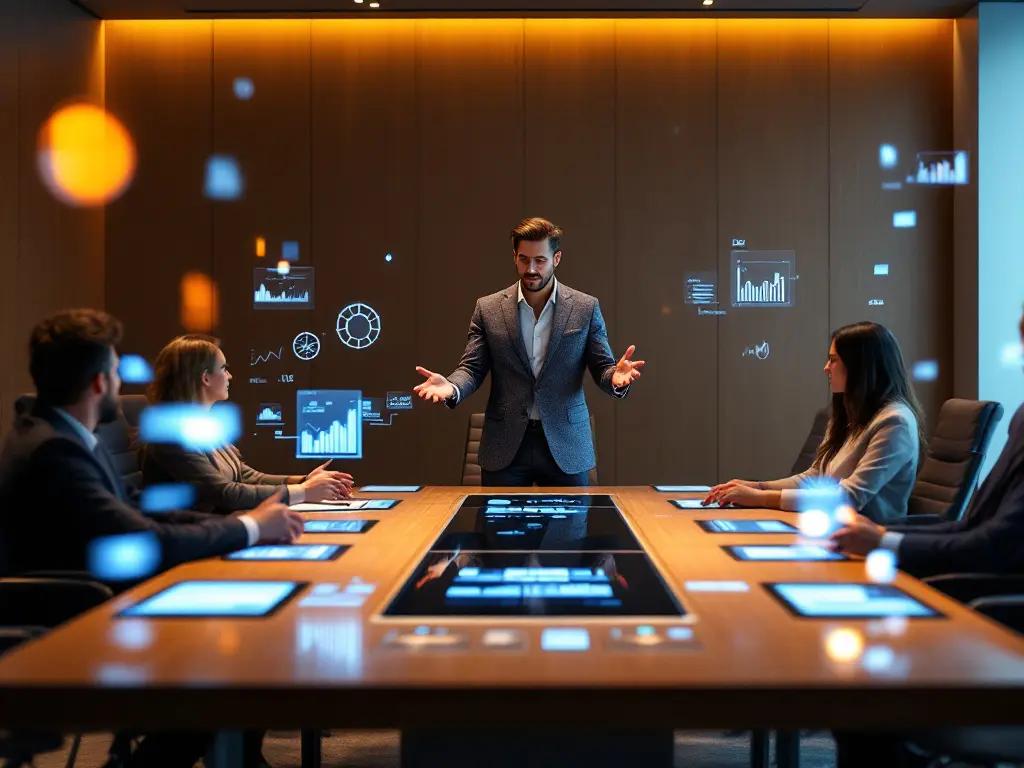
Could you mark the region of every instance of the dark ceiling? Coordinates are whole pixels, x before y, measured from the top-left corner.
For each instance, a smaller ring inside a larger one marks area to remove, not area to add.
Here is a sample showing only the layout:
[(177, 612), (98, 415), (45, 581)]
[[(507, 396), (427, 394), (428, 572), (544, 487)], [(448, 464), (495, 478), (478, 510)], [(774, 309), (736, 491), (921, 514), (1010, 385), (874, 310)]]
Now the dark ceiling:
[(563, 16), (802, 17), (955, 17), (963, 15), (976, 4), (976, 0), (716, 0), (710, 8), (703, 8), (700, 0), (379, 0), (379, 8), (369, 8), (370, 0), (358, 4), (353, 0), (68, 0), (103, 19), (158, 19), (254, 17), (286, 17), (345, 18), (362, 15), (412, 17), (479, 16)]

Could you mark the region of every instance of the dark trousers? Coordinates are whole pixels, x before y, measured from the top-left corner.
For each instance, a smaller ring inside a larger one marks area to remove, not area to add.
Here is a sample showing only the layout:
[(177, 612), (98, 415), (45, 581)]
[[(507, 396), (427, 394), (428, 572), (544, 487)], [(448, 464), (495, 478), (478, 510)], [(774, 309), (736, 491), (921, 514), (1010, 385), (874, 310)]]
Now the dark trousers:
[(589, 485), (589, 472), (568, 474), (561, 471), (551, 453), (541, 423), (530, 421), (518, 450), (512, 462), (506, 468), (496, 471), (482, 470), (482, 486), (489, 486), (553, 486), (564, 486), (583, 487)]
[(903, 736), (899, 733), (882, 732), (832, 731), (836, 744), (836, 768), (861, 768), (862, 766), (872, 768), (925, 768), (931, 763), (930, 759), (919, 756), (906, 749)]

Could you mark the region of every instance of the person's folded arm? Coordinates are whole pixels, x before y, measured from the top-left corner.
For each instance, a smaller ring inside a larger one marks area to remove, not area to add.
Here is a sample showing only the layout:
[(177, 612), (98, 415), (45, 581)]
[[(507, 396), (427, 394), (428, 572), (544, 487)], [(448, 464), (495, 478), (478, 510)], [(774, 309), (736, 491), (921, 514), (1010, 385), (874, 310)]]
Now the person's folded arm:
[(32, 459), (33, 473), (45, 486), (44, 500), (56, 509), (67, 510), (67, 518), (61, 522), (78, 535), (84, 544), (101, 537), (144, 532), (152, 533), (159, 543), (161, 555), (159, 569), (163, 570), (191, 560), (221, 555), (245, 547), (249, 542), (248, 527), (237, 518), (226, 517), (191, 523), (162, 523), (121, 502), (106, 486), (104, 476), (98, 464), (89, 456), (83, 446), (70, 440), (51, 440), (37, 449)]
[[(917, 433), (902, 414), (894, 412), (881, 421), (870, 438), (866, 450), (850, 476), (839, 481), (839, 485), (847, 501), (856, 511), (861, 512), (883, 487), (887, 484), (916, 456), (919, 449)], [(781, 509), (795, 511), (805, 506), (808, 496), (817, 491), (799, 489), (782, 491)]]
[(478, 299), (471, 320), (465, 350), (457, 368), (447, 378), (456, 390), (455, 396), (445, 401), (447, 407), (454, 408), (471, 395), (483, 384), (491, 367), (491, 358), (484, 327), (482, 310)]
[(933, 533), (931, 526), (920, 532), (906, 529), (899, 544), (897, 558), (899, 567), (916, 576), (971, 572), (998, 573), (1018, 572), (1024, 568), (1024, 470), (1019, 470), (1015, 479), (1002, 498), (995, 512), (984, 522), (971, 529), (952, 533)]
[[(255, 484), (230, 480), (223, 476), (204, 453), (188, 451), (174, 445), (153, 445), (148, 447), (148, 457), (174, 482), (192, 485), (196, 493), (197, 505), (227, 511), (246, 510), (254, 508), (279, 489), (280, 484)], [(287, 504), (302, 501), (292, 497), (290, 485), (282, 501)]]

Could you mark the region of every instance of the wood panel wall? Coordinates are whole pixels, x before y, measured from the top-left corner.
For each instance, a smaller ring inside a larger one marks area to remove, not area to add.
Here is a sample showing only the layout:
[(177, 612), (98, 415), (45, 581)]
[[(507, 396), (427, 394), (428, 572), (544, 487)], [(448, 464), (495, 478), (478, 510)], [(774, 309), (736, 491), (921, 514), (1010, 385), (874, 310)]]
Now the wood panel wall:
[(0, 311), (0, 351), (5, 361), (0, 374), (0, 429), (6, 430), (12, 422), (14, 398), (32, 389), (27, 362), (27, 342), (32, 327), (41, 317), (63, 308), (75, 306), (104, 306), (104, 213), (102, 208), (72, 208), (54, 199), (41, 183), (37, 167), (37, 133), (54, 108), (71, 100), (85, 100), (95, 104), (103, 104), (103, 33), (101, 24), (64, 0), (1, 0), (0, 5), (0, 267), (4, 274)]
[[(952, 90), (953, 21), (925, 20), (497, 20), (107, 22), (107, 103), (128, 121), (140, 145), (140, 169), (135, 185), (107, 214), (107, 306), (127, 322), (135, 351), (151, 356), (180, 329), (176, 307), (179, 276), (190, 268), (208, 270), (221, 286), (221, 334), (235, 377), (232, 393), (252, 425), (260, 402), (281, 402), (294, 435), (295, 387), (360, 388), (368, 398), (413, 388), (416, 364), (448, 373), (461, 353), (474, 300), (515, 281), (507, 230), (524, 215), (545, 215), (567, 230), (560, 279), (599, 297), (616, 355), (632, 342), (649, 365), (627, 400), (618, 404), (587, 385), (598, 428), (599, 479), (606, 483), (708, 482), (735, 476), (766, 478), (786, 473), (828, 391), (822, 369), (831, 329), (859, 319), (876, 319), (894, 329), (909, 360), (938, 359), (941, 378), (919, 388), (932, 416), (951, 389), (952, 193), (949, 189), (882, 191), (877, 146), (894, 142), (907, 158), (924, 149), (953, 149)], [(392, 427), (366, 427), (363, 460), (345, 467), (366, 482), (458, 483), (469, 413), (483, 410), (488, 387), (453, 413), (425, 404), (394, 416)], [(789, 309), (734, 308), (729, 305), (732, 238), (745, 239), (749, 248), (796, 250), (796, 305)], [(253, 311), (251, 269), (279, 254), (281, 240), (300, 241), (300, 264), (316, 268), (316, 309), (311, 311)], [(381, 340), (362, 352), (345, 348), (334, 333), (337, 312), (353, 301), (366, 301), (382, 315)], [(247, 181), (243, 200), (211, 202), (202, 197), (202, 166), (212, 152), (237, 156)], [(253, 464), (269, 471), (299, 470), (292, 443), (253, 428), (241, 445)], [(724, 316), (700, 316), (683, 299), (686, 272), (716, 271)], [(310, 364), (299, 363), (288, 350), (302, 329), (322, 334), (323, 352)], [(266, 366), (268, 385), (250, 385), (250, 354), (283, 348), (283, 361)], [(892, 211), (913, 207), (919, 215), (915, 231), (892, 230)], [(231, 92), (234, 77), (251, 77), (256, 95), (241, 102)], [(742, 352), (768, 340), (771, 356), (762, 362)], [(890, 278), (874, 278), (873, 263), (890, 262)], [(255, 237), (267, 238), (267, 259), (255, 258)], [(294, 385), (274, 383), (280, 371), (295, 374)]]

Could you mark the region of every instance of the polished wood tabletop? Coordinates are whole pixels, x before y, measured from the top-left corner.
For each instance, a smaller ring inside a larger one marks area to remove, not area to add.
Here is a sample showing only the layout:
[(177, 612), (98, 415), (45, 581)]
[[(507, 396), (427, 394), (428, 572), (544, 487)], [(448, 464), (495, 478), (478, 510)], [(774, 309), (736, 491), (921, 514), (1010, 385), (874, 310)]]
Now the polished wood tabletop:
[[(322, 562), (244, 562), (215, 559), (180, 565), (36, 641), (5, 655), (0, 663), (0, 709), (5, 726), (94, 727), (423, 727), (446, 725), (677, 727), (914, 727), (945, 721), (962, 724), (1005, 722), (1024, 707), (1024, 640), (903, 573), (893, 584), (946, 616), (938, 619), (829, 620), (797, 618), (762, 586), (776, 581), (867, 582), (864, 562), (739, 562), (721, 549), (724, 544), (793, 543), (796, 534), (708, 534), (694, 521), (717, 518), (767, 518), (796, 523), (796, 515), (772, 510), (681, 510), (668, 503), (672, 498), (700, 498), (700, 494), (659, 493), (648, 487), (593, 487), (587, 493), (609, 493), (687, 615), (682, 618), (392, 618), (381, 615), (467, 495), (483, 490), (464, 487), (428, 487), (414, 494), (358, 494), (358, 498), (399, 498), (394, 509), (308, 515), (320, 519), (360, 518), (380, 521), (365, 534), (305, 535), (300, 543), (338, 543), (352, 546), (339, 559)], [(311, 583), (273, 615), (260, 619), (116, 619), (115, 613), (175, 583), (193, 579), (284, 579)], [(411, 651), (381, 643), (389, 631), (420, 625), (446, 629), (465, 640), (452, 648)], [(694, 640), (670, 646), (622, 648), (611, 641), (614, 628), (629, 634), (640, 625), (689, 626)], [(558, 626), (588, 629), (591, 644), (586, 651), (542, 650), (541, 630)], [(349, 586), (355, 581), (362, 597), (345, 606), (302, 605), (316, 585)], [(519, 648), (495, 650), (481, 644), (482, 633), (492, 628), (521, 630), (524, 642)], [(582, 489), (543, 489), (544, 493), (574, 493)], [(733, 582), (710, 592), (706, 582)], [(489, 489), (485, 492), (521, 493), (524, 489)]]

